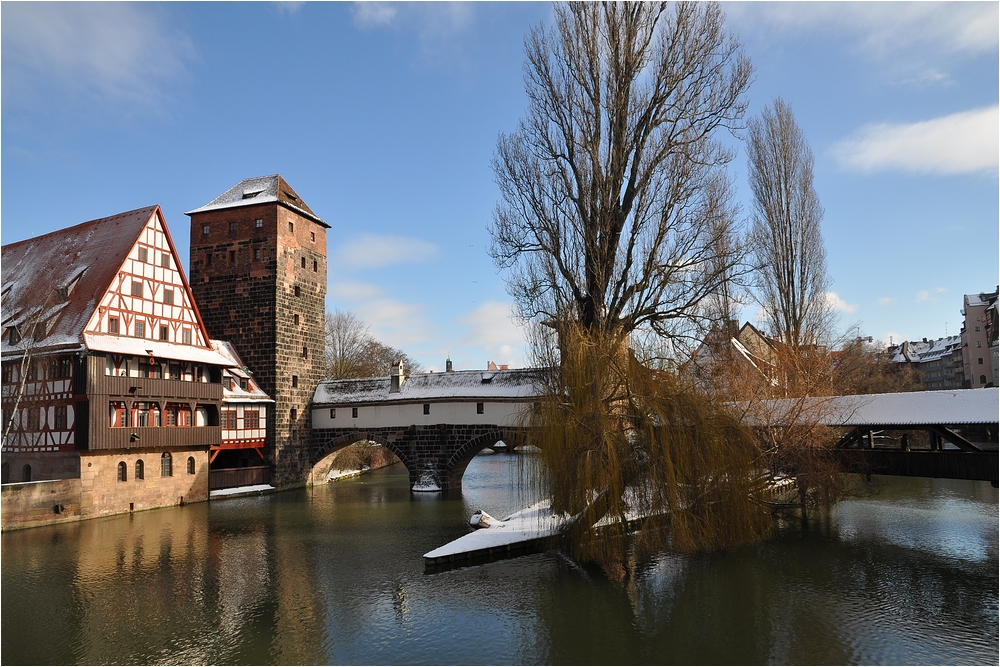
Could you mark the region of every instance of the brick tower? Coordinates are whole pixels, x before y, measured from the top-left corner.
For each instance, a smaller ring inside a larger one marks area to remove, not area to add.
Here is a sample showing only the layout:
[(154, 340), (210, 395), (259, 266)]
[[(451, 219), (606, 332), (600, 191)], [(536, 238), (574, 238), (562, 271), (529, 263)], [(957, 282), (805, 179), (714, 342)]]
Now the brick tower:
[(263, 390), (275, 399), (274, 418), (268, 421), (269, 455), (274, 467), (276, 485), (287, 486), (304, 482), (309, 469), (310, 401), (324, 370), (324, 324), (327, 275), (326, 234), (329, 225), (316, 216), (279, 174), (243, 180), (209, 203), (186, 214), (191, 217), (190, 284), (210, 337), (232, 342)]

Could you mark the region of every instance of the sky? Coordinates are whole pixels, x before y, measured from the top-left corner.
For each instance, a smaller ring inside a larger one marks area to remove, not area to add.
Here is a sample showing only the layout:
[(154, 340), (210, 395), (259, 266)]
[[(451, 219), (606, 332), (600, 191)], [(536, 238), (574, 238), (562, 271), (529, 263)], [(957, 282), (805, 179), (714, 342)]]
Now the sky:
[[(489, 258), (489, 224), (500, 195), (490, 165), (499, 134), (514, 131), (528, 107), (523, 82), (524, 38), (534, 25), (552, 23), (548, 3), (1, 3), (0, 8), (0, 241), (5, 244), (138, 207), (160, 204), (186, 270), (190, 224), (185, 212), (202, 206), (244, 178), (279, 173), (328, 225), (328, 308), (354, 311), (380, 341), (403, 350), (429, 370), (442, 370), (449, 355), (457, 369), (485, 368), (487, 361), (523, 367), (529, 359), (501, 273)], [(815, 156), (815, 186), (825, 211), (822, 227), (832, 285), (828, 298), (837, 310), (840, 331), (890, 342), (956, 335), (962, 326), (962, 294), (994, 290), (998, 282), (998, 159), (1000, 155), (998, 3), (773, 3), (723, 3), (728, 26), (754, 64), (755, 76), (747, 98), (753, 115), (779, 97), (790, 104)], [(732, 137), (739, 154), (729, 167), (745, 217), (752, 208), (741, 136)], [(748, 305), (742, 319), (755, 321), (759, 310)]]

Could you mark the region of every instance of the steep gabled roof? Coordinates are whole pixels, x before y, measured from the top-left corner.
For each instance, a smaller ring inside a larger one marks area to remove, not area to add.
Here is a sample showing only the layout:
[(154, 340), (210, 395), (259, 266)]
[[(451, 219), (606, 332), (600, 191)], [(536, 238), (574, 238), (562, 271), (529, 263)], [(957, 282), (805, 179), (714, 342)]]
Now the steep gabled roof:
[[(160, 208), (154, 205), (90, 221), (23, 241), (2, 246), (2, 352), (18, 351), (30, 346), (83, 346), (83, 330), (96, 305), (107, 290), (147, 222)], [(8, 329), (16, 325), (24, 339), (19, 344), (10, 345)], [(45, 323), (45, 334), (41, 340), (34, 340), (30, 331), (36, 323)]]
[(245, 179), (234, 186), (207, 204), (186, 213), (190, 216), (196, 214), (211, 211), (251, 206), (267, 203), (279, 203), (328, 228), (329, 226), (312, 211), (279, 174)]

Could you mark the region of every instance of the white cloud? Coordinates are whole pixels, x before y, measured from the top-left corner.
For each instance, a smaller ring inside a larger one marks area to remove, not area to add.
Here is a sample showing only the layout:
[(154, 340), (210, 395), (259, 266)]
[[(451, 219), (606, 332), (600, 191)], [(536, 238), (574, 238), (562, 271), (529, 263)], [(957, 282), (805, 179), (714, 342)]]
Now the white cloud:
[(328, 296), (337, 299), (349, 301), (358, 301), (375, 299), (382, 296), (384, 292), (381, 287), (373, 284), (355, 281), (340, 281), (335, 283), (330, 284), (328, 288)]
[(893, 303), (894, 299), (890, 297), (882, 297), (877, 300), (877, 304), (883, 306), (889, 305)]
[(749, 30), (769, 35), (786, 35), (790, 33), (806, 35), (818, 32), (843, 34), (857, 49), (870, 55), (885, 56), (906, 50), (929, 56), (944, 54), (986, 54), (994, 52), (998, 43), (998, 4), (991, 2), (951, 3), (929, 2), (887, 2), (879, 3), (857, 2), (782, 2), (754, 3), (730, 3), (725, 6), (727, 14), (741, 33)]
[(163, 101), (168, 83), (184, 73), (187, 63), (194, 55), (194, 48), (187, 35), (170, 26), (159, 8), (141, 3), (74, 3), (4, 3), (2, 10), (2, 76), (6, 100), (32, 101), (42, 89), (57, 89), (62, 93), (82, 94), (101, 98), (110, 103), (128, 101), (151, 107)]
[(392, 22), (397, 14), (397, 10), (393, 3), (385, 2), (354, 2), (352, 9), (355, 25), (363, 28), (386, 25)]
[(882, 170), (897, 170), (912, 173), (954, 174), (994, 171), (998, 166), (998, 154), (997, 147), (1000, 142), (1000, 108), (993, 106), (909, 124), (875, 124), (861, 129), (852, 137), (838, 142), (832, 149), (834, 155), (845, 167), (867, 172)]
[(334, 262), (341, 267), (354, 269), (379, 268), (406, 263), (422, 263), (438, 255), (439, 249), (435, 244), (420, 239), (390, 236), (363, 235), (347, 241), (334, 252)]
[(849, 304), (834, 292), (829, 291), (825, 293), (825, 298), (828, 305), (834, 310), (839, 312), (852, 313), (857, 310), (857, 306), (854, 304)]
[(469, 327), (469, 332), (464, 341), (464, 345), (480, 347), (492, 353), (503, 349), (512, 350), (516, 347), (524, 347), (524, 334), (521, 328), (514, 322), (514, 314), (510, 304), (499, 301), (490, 301), (458, 318), (458, 323)]
[(358, 305), (355, 310), (358, 317), (370, 327), (370, 333), (378, 340), (385, 344), (407, 351), (409, 347), (415, 344), (435, 340), (434, 328), (427, 314), (425, 306), (418, 304), (409, 304), (391, 299), (377, 299)]

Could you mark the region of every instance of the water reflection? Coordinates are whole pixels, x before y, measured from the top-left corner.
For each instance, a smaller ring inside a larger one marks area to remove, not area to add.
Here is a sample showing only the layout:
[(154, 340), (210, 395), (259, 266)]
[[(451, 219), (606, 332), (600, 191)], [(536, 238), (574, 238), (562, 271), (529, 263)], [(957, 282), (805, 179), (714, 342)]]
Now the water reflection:
[(115, 664), (158, 663), (271, 664), (740, 663), (997, 663), (997, 493), (988, 484), (881, 479), (877, 495), (842, 502), (824, 523), (786, 527), (774, 541), (728, 552), (693, 556), (663, 555), (623, 587), (552, 552), (427, 575), (421, 554), (465, 533), (468, 516), (478, 508), (500, 517), (536, 499), (518, 480), (524, 455), (500, 454), (478, 457), (467, 469), (461, 498), (412, 495), (402, 466), (317, 488), (2, 534), (2, 650), (5, 664)]

